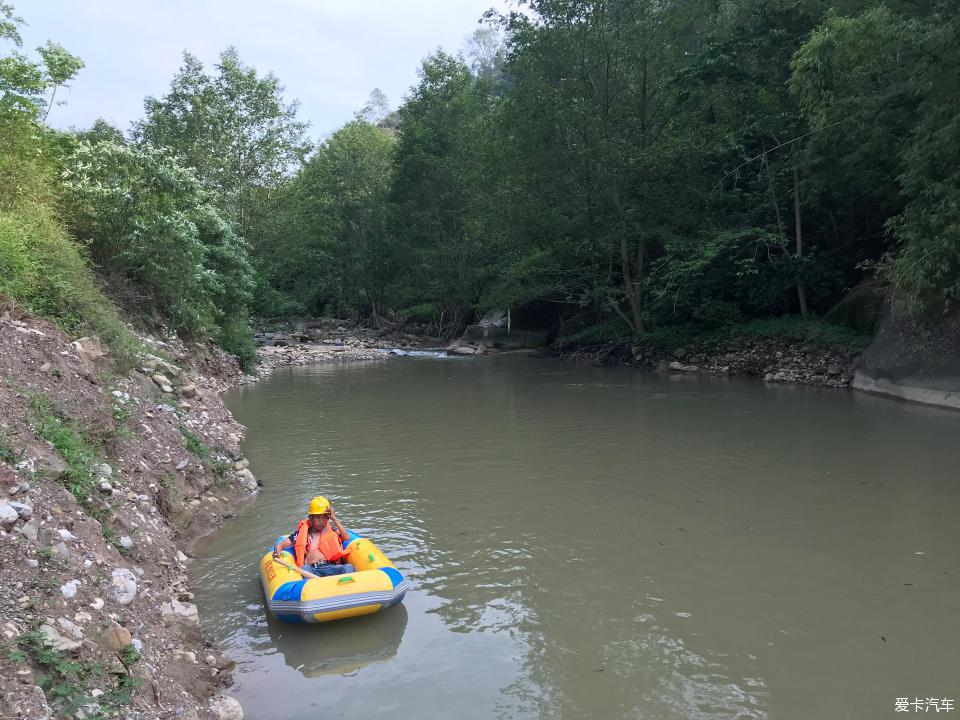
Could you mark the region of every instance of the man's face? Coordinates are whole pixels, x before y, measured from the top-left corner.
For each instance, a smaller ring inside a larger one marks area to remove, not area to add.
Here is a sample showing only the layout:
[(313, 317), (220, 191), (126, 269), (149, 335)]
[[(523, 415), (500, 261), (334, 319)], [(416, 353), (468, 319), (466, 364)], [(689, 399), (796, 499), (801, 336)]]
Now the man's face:
[(321, 514), (319, 515), (309, 515), (309, 519), (311, 527), (315, 530), (321, 530), (326, 522), (329, 516), (328, 514)]

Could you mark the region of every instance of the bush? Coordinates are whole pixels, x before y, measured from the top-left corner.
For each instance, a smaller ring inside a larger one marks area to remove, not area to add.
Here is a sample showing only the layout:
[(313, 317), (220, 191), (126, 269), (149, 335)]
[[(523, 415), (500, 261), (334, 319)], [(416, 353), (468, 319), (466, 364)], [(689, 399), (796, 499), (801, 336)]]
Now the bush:
[(30, 312), (50, 318), (66, 332), (72, 334), (96, 334), (110, 347), (114, 358), (121, 366), (133, 366), (137, 344), (131, 332), (122, 322), (117, 308), (100, 290), (80, 248), (71, 241), (62, 225), (54, 219), (48, 207), (38, 205), (11, 212), (0, 212), (0, 292), (14, 299)]

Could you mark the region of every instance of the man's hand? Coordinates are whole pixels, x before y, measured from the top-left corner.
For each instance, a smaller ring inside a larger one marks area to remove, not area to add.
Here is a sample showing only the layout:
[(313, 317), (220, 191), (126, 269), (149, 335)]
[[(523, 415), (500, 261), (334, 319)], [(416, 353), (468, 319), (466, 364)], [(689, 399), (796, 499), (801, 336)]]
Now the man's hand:
[(278, 559), (282, 556), (282, 551), (279, 546), (279, 543), (278, 543), (274, 545), (273, 550), (273, 557)]

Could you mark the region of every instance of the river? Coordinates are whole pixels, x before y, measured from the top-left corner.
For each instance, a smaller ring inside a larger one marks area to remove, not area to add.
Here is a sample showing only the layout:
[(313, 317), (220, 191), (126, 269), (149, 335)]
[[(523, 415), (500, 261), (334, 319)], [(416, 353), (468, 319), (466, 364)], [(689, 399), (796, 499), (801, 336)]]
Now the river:
[[(247, 720), (307, 717), (730, 719), (880, 718), (893, 715), (897, 698), (950, 698), (960, 706), (960, 414), (848, 392), (702, 377), (670, 376), (518, 358), (407, 358), (387, 362), (284, 370), (229, 395), (230, 408), (249, 429), (244, 448), (264, 486), (260, 495), (202, 547), (193, 573), (203, 626), (238, 665), (231, 693), (244, 705)], [(277, 536), (291, 532), (314, 494), (326, 494), (347, 526), (372, 538), (412, 581), (403, 605), (374, 616), (316, 626), (287, 626), (266, 619), (256, 564)]]

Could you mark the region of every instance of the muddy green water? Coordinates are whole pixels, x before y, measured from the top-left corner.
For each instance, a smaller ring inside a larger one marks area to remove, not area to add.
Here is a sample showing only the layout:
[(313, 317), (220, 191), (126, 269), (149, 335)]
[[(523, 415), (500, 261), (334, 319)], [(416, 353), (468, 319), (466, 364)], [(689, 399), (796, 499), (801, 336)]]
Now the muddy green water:
[[(892, 718), (897, 697), (960, 698), (960, 415), (852, 393), (703, 378), (673, 377), (525, 359), (400, 358), (379, 364), (301, 368), (276, 374), (229, 396), (234, 414), (249, 428), (245, 450), (265, 486), (257, 499), (207, 543), (194, 571), (203, 626), (239, 664), (231, 693), (244, 704), (247, 720), (316, 717), (695, 719), (700, 718)], [(375, 616), (317, 626), (285, 626), (266, 619), (257, 574), (257, 560), (279, 534), (291, 532), (309, 497), (329, 495), (346, 525), (372, 538), (413, 581), (403, 605)]]

